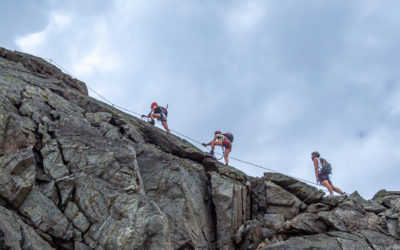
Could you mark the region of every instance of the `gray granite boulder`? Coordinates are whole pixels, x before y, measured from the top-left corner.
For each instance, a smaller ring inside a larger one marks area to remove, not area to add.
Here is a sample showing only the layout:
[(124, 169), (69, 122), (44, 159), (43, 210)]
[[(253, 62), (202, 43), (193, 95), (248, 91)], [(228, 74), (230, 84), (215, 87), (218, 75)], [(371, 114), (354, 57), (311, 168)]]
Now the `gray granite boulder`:
[(21, 220), (15, 212), (8, 210), (0, 205), (0, 249), (5, 249), (55, 249), (28, 225)]
[(292, 237), (285, 241), (274, 243), (269, 244), (264, 247), (260, 248), (264, 250), (281, 249), (291, 249), (295, 250), (300, 249), (342, 249), (339, 243), (335, 237), (331, 237), (325, 234), (315, 234), (317, 235), (304, 236)]
[(233, 240), (231, 237), (240, 227), (244, 223), (250, 218), (250, 205), (247, 200), (248, 192), (248, 187), (242, 183), (214, 172), (210, 172), (212, 191), (212, 199), (215, 207), (217, 232), (217, 238), (222, 240), (218, 242), (219, 249), (232, 249), (233, 245)]
[(299, 199), (308, 204), (311, 204), (319, 201), (323, 197), (324, 193), (323, 191), (316, 188), (303, 182), (288, 176), (277, 173), (264, 173), (264, 179), (269, 180), (280, 186), (286, 190), (297, 196)]
[(178, 157), (164, 152), (154, 146), (143, 144), (136, 144), (135, 149), (137, 153), (137, 160), (145, 190), (147, 196), (152, 198), (166, 215), (168, 219), (169, 231), (172, 247), (177, 249), (186, 245), (191, 245), (197, 248), (201, 248), (215, 241), (214, 235), (215, 231), (212, 215), (212, 202), (210, 183), (205, 171), (202, 165), (194, 161), (182, 159)]
[(24, 201), (30, 192), (34, 184), (35, 180), (35, 157), (33, 152), (32, 147), (27, 147), (29, 148), (17, 150), (12, 154), (6, 156), (0, 157), (0, 195), (7, 199), (14, 207), (18, 208)]
[(300, 234), (298, 233), (309, 234), (316, 234), (325, 232), (327, 230), (327, 226), (321, 221), (318, 215), (309, 213), (301, 213), (294, 218), (288, 221), (287, 220), (286, 227), (287, 227), (286, 231), (290, 233), (295, 233)]
[(43, 195), (37, 187), (34, 187), (19, 208), (20, 213), (30, 219), (36, 227), (49, 234), (58, 238), (68, 240), (73, 237), (73, 231), (72, 226), (66, 217), (50, 199)]
[(266, 199), (267, 206), (266, 209), (266, 213), (274, 214), (279, 213), (283, 214), (286, 219), (291, 219), (300, 213), (301, 210), (306, 208), (306, 205), (299, 200), (296, 196), (270, 181), (265, 182), (267, 196)]

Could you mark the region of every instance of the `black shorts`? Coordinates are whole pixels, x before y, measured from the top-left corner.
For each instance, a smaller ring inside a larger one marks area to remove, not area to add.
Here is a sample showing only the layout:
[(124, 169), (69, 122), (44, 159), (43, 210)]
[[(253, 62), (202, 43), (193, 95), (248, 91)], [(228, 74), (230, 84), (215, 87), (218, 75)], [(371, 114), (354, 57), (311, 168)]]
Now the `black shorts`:
[(327, 180), (329, 184), (332, 184), (329, 177), (329, 174), (320, 173), (319, 172), (318, 177), (321, 183), (326, 180)]

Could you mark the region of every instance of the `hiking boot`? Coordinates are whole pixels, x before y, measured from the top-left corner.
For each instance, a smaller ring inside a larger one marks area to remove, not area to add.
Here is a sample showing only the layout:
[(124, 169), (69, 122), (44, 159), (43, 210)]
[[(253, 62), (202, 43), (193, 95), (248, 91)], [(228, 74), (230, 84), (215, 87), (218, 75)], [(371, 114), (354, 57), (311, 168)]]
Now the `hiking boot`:
[(147, 122), (150, 123), (148, 124), (155, 125), (155, 121), (153, 120), (151, 120)]
[(214, 151), (210, 151), (209, 154), (212, 156), (214, 156)]

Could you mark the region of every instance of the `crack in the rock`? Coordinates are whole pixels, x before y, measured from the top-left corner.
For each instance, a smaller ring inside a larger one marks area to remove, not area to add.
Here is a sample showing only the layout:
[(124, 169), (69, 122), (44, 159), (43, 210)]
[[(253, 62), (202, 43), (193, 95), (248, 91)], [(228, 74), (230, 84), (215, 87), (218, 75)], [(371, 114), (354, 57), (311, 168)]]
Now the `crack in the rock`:
[[(13, 67), (12, 70), (15, 71), (24, 73), (28, 73), (28, 74), (32, 72), (28, 70), (27, 71), (24, 67), (25, 70), (19, 68)], [(3, 70), (0, 74), (11, 76), (8, 72), (4, 71)], [(6, 69), (6, 70), (10, 69), (10, 67), (4, 66), (0, 64), (0, 68)]]
[(53, 94), (54, 92), (54, 94), (66, 99), (66, 100), (70, 100), (66, 97), (65, 97), (63, 92), (59, 90), (50, 88), (48, 88)]
[(217, 218), (216, 207), (213, 200), (212, 187), (211, 179), (211, 175), (207, 173), (206, 174), (208, 181), (207, 186), (209, 190), (208, 191), (208, 198), (210, 202), (210, 208), (212, 224), (212, 229), (214, 233), (214, 242), (216, 242), (220, 239), (218, 239), (217, 225)]
[(59, 150), (61, 158), (61, 159), (63, 163), (68, 169), (69, 171), (68, 164), (69, 166), (69, 162), (66, 159), (64, 154), (62, 146), (58, 138), (57, 139), (55, 135), (55, 138), (54, 138), (57, 144), (57, 146)]
[(366, 236), (365, 239), (367, 243), (371, 248), (372, 249), (376, 250), (375, 249), (375, 248), (368, 238)]

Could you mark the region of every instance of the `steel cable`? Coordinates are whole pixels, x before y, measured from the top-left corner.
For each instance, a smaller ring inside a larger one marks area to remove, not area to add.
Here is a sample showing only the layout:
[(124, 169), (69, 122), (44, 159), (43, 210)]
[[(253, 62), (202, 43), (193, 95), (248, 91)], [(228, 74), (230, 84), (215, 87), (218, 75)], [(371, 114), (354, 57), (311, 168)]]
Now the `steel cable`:
[[(267, 170), (276, 173), (282, 174), (287, 176), (298, 180), (304, 182), (314, 185), (318, 186), (318, 183), (317, 183), (300, 178), (288, 175), (272, 169), (256, 164), (243, 160), (233, 157), (229, 157), (230, 159), (249, 165), (265, 170)], [(137, 116), (140, 118), (141, 116), (142, 115), (132, 110), (116, 105), (105, 97), (86, 84), (89, 90), (90, 90), (111, 106), (117, 108), (126, 112)], [(43, 58), (46, 60), (50, 63), (53, 64), (58, 67), (63, 71), (68, 74), (72, 77), (76, 79), (77, 79), (74, 75), (69, 72), (64, 68), (53, 60), (48, 58)], [(174, 133), (194, 142), (200, 145), (202, 145), (202, 143), (182, 133), (172, 129), (169, 129)], [(223, 155), (223, 154), (216, 152), (216, 154), (224, 156)]]

